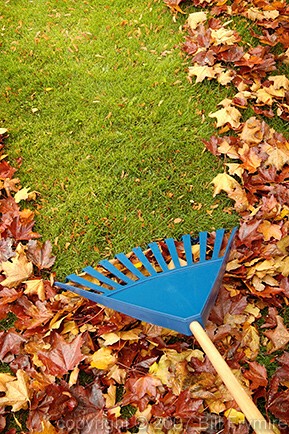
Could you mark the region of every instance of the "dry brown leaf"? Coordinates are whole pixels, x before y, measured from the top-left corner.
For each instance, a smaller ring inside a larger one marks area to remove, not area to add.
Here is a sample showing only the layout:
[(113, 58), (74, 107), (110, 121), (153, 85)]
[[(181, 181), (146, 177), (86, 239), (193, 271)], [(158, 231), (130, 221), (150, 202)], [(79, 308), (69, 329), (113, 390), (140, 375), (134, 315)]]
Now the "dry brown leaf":
[(268, 337), (271, 341), (268, 345), (268, 349), (270, 353), (285, 348), (289, 341), (289, 332), (285, 325), (284, 324), (283, 318), (277, 314), (276, 319), (277, 323), (277, 327), (273, 330), (269, 330), (265, 332), (264, 331), (264, 335)]
[(247, 143), (244, 143), (243, 147), (238, 150), (240, 157), (243, 162), (242, 167), (248, 171), (250, 173), (254, 173), (260, 166), (262, 162), (262, 158), (257, 154), (255, 148), (251, 148)]
[(249, 325), (251, 326), (248, 326), (242, 338), (241, 345), (244, 349), (244, 352), (248, 360), (255, 360), (259, 353), (260, 347), (260, 338), (257, 330), (253, 325)]
[(262, 221), (257, 230), (259, 232), (263, 234), (264, 238), (265, 241), (269, 241), (272, 238), (279, 240), (281, 240), (282, 236), (282, 232), (280, 226), (276, 224), (270, 223), (271, 222), (267, 220), (263, 220), (265, 221)]
[(261, 122), (257, 119), (254, 117), (252, 117), (246, 121), (243, 126), (242, 131), (240, 135), (241, 140), (248, 143), (255, 144), (260, 144), (263, 139), (263, 130), (261, 127)]

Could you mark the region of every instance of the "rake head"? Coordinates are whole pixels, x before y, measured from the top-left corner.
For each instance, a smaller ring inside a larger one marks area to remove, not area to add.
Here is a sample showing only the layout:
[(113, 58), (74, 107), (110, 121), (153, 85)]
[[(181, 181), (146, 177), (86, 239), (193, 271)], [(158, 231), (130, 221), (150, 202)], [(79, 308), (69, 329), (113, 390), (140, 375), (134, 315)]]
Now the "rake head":
[(72, 274), (66, 277), (66, 283), (56, 282), (56, 286), (72, 292), (105, 306), (133, 317), (137, 319), (165, 327), (187, 335), (191, 334), (189, 327), (190, 323), (195, 320), (204, 325), (215, 301), (225, 268), (226, 261), (237, 227), (231, 231), (229, 239), (225, 243), (225, 229), (218, 229), (215, 234), (214, 246), (210, 250), (207, 242), (208, 232), (200, 232), (196, 242), (192, 240), (190, 235), (184, 235), (181, 242), (176, 242), (171, 238), (167, 239), (162, 243), (150, 243), (147, 250), (143, 251), (140, 247), (133, 248), (131, 255), (117, 254), (114, 261), (102, 260), (97, 267), (86, 267), (81, 275)]

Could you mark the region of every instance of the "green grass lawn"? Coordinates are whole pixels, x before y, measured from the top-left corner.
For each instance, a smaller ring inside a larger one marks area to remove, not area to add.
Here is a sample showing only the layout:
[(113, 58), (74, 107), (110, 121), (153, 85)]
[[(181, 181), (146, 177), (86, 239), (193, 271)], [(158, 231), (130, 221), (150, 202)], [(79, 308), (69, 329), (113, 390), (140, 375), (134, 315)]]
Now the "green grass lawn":
[(120, 251), (126, 251), (139, 244), (144, 246), (153, 239), (169, 236), (178, 237), (183, 233), (232, 226), (237, 222), (237, 216), (223, 211), (230, 205), (225, 197), (213, 198), (210, 182), (217, 173), (221, 171), (220, 162), (207, 152), (203, 153), (204, 146), (202, 140), (214, 133), (214, 121), (201, 116), (217, 109), (215, 104), (228, 94), (228, 90), (212, 82), (193, 85), (188, 82), (186, 70), (187, 62), (179, 47), (185, 35), (180, 28), (187, 17), (179, 15), (176, 23), (161, 0), (139, 2), (134, 0), (127, 3), (122, 0), (104, 1), (60, 0), (36, 1), (19, 0), (15, 3), (6, 2), (1, 5), (1, 29), (2, 56), (0, 79), (2, 102), (1, 127), (8, 128), (10, 136), (7, 149), (11, 163), (21, 156), (24, 162), (18, 172), (22, 185), (39, 192), (36, 229), (47, 239), (53, 241), (58, 259), (55, 269), (60, 277)]

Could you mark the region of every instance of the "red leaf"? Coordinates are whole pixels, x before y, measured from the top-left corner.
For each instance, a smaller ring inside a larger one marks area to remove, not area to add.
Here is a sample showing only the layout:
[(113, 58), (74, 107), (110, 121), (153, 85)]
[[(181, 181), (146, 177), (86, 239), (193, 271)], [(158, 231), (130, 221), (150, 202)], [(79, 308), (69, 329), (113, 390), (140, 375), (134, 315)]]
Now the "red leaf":
[[(20, 210), (19, 206), (16, 203), (13, 197), (9, 197), (0, 201), (0, 213), (2, 214), (1, 221), (0, 232), (4, 233), (6, 229), (13, 221), (13, 219), (19, 216)], [(7, 235), (5, 234), (4, 238), (7, 238)]]
[(34, 303), (28, 300), (28, 299), (25, 295), (18, 299), (16, 304), (11, 307), (11, 311), (18, 317), (17, 321), (15, 323), (15, 327), (21, 330), (25, 330), (25, 337), (35, 333), (35, 329), (40, 326), (43, 333), (44, 326), (53, 316), (53, 312), (47, 308), (46, 304), (38, 300)]
[[(8, 362), (7, 356), (10, 352), (10, 355), (17, 354), (20, 352), (20, 348), (22, 343), (26, 340), (17, 333), (11, 330), (7, 331), (9, 332), (0, 332), (0, 360), (3, 361)], [(13, 355), (12, 358), (13, 360)]]
[(219, 295), (210, 315), (210, 320), (214, 322), (218, 325), (223, 324), (223, 321), (226, 314), (242, 314), (247, 305), (247, 298), (244, 296), (238, 295), (234, 297), (231, 297), (229, 291), (223, 288), (220, 289)]
[(261, 328), (272, 328), (276, 327), (277, 324), (276, 317), (278, 313), (277, 309), (275, 307), (271, 307), (271, 305), (268, 309), (268, 313), (265, 317), (265, 323), (261, 325)]
[(274, 378), (279, 380), (277, 381), (282, 384), (288, 384), (289, 382), (289, 354), (288, 352), (284, 352), (284, 354), (280, 357), (277, 359), (280, 365), (277, 369), (274, 375)]
[(162, 384), (160, 380), (150, 375), (146, 375), (137, 379), (133, 379), (131, 386), (131, 391), (140, 399), (146, 394), (151, 397), (156, 397), (157, 393), (157, 387), (162, 385), (160, 384)]
[(8, 231), (11, 235), (16, 241), (26, 241), (30, 240), (34, 238), (39, 238), (41, 235), (37, 233), (32, 230), (35, 223), (35, 222), (32, 216), (28, 218), (22, 218), (18, 216), (13, 219), (13, 220), (11, 224), (8, 229)]
[(139, 407), (140, 411), (143, 411), (146, 407), (149, 401), (156, 399), (159, 394), (158, 387), (162, 386), (161, 381), (157, 378), (153, 376), (148, 374), (141, 377), (133, 378), (129, 378), (125, 384), (126, 392), (122, 400), (122, 405), (135, 404)]
[(289, 391), (288, 389), (283, 391), (276, 393), (273, 399), (268, 406), (268, 410), (283, 423), (289, 424)]
[(0, 163), (0, 179), (4, 179), (9, 178), (11, 179), (16, 171), (16, 169), (10, 166), (10, 165), (7, 161), (3, 160)]
[(8, 288), (4, 287), (4, 288), (0, 290), (0, 305), (3, 306), (3, 305), (12, 303), (16, 300), (21, 297), (22, 293), (18, 291), (17, 292), (15, 288)]
[(265, 332), (264, 331), (264, 335), (268, 337), (271, 341), (273, 345), (271, 352), (278, 351), (276, 350), (282, 349), (288, 344), (289, 340), (289, 332), (287, 328), (284, 324), (283, 318), (277, 314), (276, 319), (277, 323), (277, 327), (273, 330), (269, 330)]
[(27, 258), (35, 264), (39, 270), (48, 269), (52, 267), (55, 261), (56, 257), (52, 255), (52, 246), (50, 241), (45, 241), (43, 244), (38, 241), (34, 240), (30, 240), (28, 244), (27, 254)]
[(191, 419), (195, 416), (199, 415), (202, 408), (203, 403), (203, 399), (195, 399), (191, 398), (190, 390), (188, 389), (181, 392), (179, 396), (175, 402), (175, 411), (174, 415), (182, 419)]
[(85, 357), (81, 352), (81, 347), (83, 343), (83, 338), (80, 333), (71, 343), (66, 342), (64, 338), (55, 332), (54, 336), (52, 348), (50, 351), (41, 351), (37, 354), (40, 359), (46, 367), (48, 373), (54, 375), (62, 375), (66, 374), (71, 370), (75, 368)]
[(96, 433), (99, 434), (107, 434), (109, 432), (109, 425), (103, 410), (104, 405), (104, 401), (100, 387), (96, 382), (90, 387), (85, 387), (79, 386), (71, 388), (62, 380), (61, 385), (52, 384), (46, 388), (45, 393), (40, 402), (36, 400), (32, 403), (33, 409), (33, 413), (28, 422), (30, 428), (37, 426), (45, 414), (50, 420), (56, 421), (56, 424), (59, 429), (63, 428), (65, 432), (88, 434)]
[(266, 387), (268, 382), (267, 377), (267, 373), (266, 368), (255, 361), (251, 362), (249, 362), (249, 370), (244, 373), (244, 377), (250, 380), (251, 382), (250, 388), (253, 390), (258, 388), (259, 387)]

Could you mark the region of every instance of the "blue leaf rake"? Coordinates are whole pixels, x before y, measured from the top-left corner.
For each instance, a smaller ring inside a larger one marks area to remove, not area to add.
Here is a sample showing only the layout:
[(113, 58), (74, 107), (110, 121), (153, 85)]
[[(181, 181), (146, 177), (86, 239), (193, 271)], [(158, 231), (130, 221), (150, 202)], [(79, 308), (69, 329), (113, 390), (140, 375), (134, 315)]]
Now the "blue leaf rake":
[(216, 299), (223, 276), (228, 256), (237, 228), (234, 228), (226, 242), (225, 229), (216, 230), (213, 248), (208, 247), (208, 232), (200, 232), (196, 244), (190, 235), (184, 235), (181, 242), (177, 243), (170, 238), (161, 243), (154, 242), (149, 244), (148, 249), (144, 251), (139, 247), (134, 248), (128, 256), (123, 253), (117, 254), (114, 261), (103, 260), (95, 267), (86, 267), (81, 275), (73, 274), (67, 276), (65, 283), (56, 282), (57, 286), (77, 294), (100, 304), (121, 312), (137, 319), (165, 327), (187, 335), (193, 333), (219, 375), (251, 425), (256, 434), (274, 434), (272, 429), (233, 373), (208, 336), (203, 328)]

